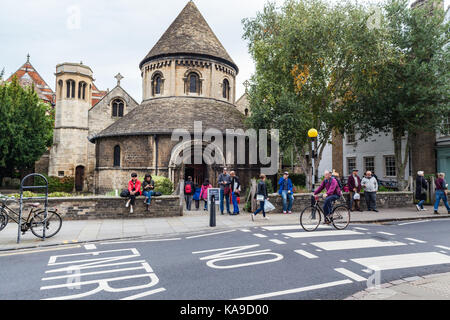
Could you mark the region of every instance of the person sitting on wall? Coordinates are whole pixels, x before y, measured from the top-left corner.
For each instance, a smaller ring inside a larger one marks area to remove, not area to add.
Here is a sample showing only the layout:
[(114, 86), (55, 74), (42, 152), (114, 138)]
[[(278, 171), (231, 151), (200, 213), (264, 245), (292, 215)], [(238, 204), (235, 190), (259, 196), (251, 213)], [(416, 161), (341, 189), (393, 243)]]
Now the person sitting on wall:
[(135, 204), (136, 195), (137, 196), (141, 195), (141, 182), (137, 179), (137, 175), (136, 173), (132, 173), (131, 175), (131, 179), (128, 184), (129, 199), (126, 204), (126, 208), (130, 206), (130, 213), (133, 213), (133, 208)]
[(154, 180), (153, 182), (152, 177), (150, 174), (146, 174), (142, 185), (143, 193), (143, 194), (145, 197), (144, 204), (146, 204), (146, 211), (149, 211), (149, 207), (151, 203), (151, 197), (155, 195), (154, 188)]

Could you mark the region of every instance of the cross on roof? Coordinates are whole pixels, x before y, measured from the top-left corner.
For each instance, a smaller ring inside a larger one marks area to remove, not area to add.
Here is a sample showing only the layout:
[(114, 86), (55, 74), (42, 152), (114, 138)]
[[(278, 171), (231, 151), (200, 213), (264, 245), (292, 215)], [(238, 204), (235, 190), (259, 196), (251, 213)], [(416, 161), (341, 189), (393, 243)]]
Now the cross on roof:
[(119, 72), (115, 77), (117, 80), (117, 86), (121, 85), (120, 84), (120, 81), (124, 78)]
[(31, 62), (29, 61), (30, 57), (29, 53), (28, 52), (27, 57), (27, 63)]
[(245, 92), (249, 91), (248, 90), (249, 85), (250, 87), (250, 82), (247, 80), (246, 79), (243, 83), (243, 84), (245, 88)]

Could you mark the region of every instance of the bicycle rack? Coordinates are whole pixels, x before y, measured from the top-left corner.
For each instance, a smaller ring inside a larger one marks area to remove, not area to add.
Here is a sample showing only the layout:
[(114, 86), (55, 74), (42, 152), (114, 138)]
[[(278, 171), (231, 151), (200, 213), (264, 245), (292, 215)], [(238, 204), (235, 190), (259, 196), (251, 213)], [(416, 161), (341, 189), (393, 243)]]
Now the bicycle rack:
[[(33, 173), (24, 177), (21, 182), (20, 187), (20, 197), (19, 214), (19, 218), (17, 243), (20, 243), (21, 229), (22, 214), (23, 204), (23, 200), (41, 199), (45, 199), (45, 205), (44, 220), (43, 222), (45, 226), (47, 218), (48, 210), (48, 180), (42, 174)], [(45, 187), (45, 197), (23, 197), (23, 193), (24, 189), (41, 189)], [(24, 186), (24, 182), (30, 177), (39, 177), (43, 178), (45, 182), (45, 186)], [(43, 231), (43, 240), (45, 240), (45, 228), (44, 226)]]

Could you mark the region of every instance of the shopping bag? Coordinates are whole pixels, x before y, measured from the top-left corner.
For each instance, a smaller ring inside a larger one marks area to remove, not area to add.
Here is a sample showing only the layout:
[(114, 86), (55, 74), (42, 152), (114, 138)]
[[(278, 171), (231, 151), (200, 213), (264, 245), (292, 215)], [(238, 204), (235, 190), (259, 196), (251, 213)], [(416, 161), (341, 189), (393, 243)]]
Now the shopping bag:
[(275, 208), (271, 202), (267, 200), (265, 200), (264, 205), (264, 211), (267, 212), (273, 211)]
[(360, 194), (359, 193), (355, 193), (353, 197), (354, 200), (360, 200)]

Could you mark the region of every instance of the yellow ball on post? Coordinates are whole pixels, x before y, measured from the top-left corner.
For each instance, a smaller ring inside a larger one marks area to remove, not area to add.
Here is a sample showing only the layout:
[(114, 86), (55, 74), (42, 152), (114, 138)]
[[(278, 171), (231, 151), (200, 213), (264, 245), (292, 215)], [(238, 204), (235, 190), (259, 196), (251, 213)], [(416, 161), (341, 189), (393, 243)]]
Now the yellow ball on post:
[(313, 128), (309, 130), (308, 133), (308, 137), (311, 138), (316, 138), (318, 135), (318, 131), (315, 129)]

